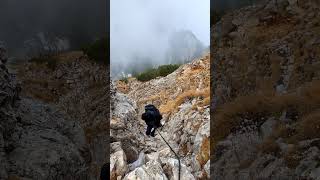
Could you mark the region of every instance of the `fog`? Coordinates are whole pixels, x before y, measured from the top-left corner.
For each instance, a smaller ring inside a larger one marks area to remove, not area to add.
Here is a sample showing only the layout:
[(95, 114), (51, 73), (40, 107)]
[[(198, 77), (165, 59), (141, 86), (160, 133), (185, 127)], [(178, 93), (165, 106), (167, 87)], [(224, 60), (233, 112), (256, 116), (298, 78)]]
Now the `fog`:
[(25, 52), (25, 42), (30, 40), (42, 32), (47, 36), (56, 37), (62, 37), (67, 38), (70, 42), (70, 48), (73, 49), (79, 48), (83, 44), (90, 42), (96, 38), (99, 38), (107, 34), (106, 29), (108, 29), (106, 26), (106, 14), (108, 8), (105, 1), (101, 0), (29, 0), (25, 1), (17, 0), (0, 0), (0, 23), (1, 27), (0, 32), (0, 41), (4, 41), (8, 48), (11, 55), (23, 55)]
[(146, 0), (110, 0), (110, 42), (111, 64), (111, 71), (115, 74), (127, 68), (133, 64), (137, 64), (142, 58), (146, 59), (153, 64), (162, 64), (167, 62), (166, 57), (169, 47), (168, 41), (174, 32), (187, 31), (191, 31), (195, 36), (205, 47), (209, 47), (210, 19), (210, 0)]

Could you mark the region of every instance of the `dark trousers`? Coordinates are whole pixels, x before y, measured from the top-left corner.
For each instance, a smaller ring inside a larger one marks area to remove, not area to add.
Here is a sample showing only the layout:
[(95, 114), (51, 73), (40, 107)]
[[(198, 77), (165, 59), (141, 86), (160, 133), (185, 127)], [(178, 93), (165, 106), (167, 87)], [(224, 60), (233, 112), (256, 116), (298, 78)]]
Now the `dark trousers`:
[(110, 167), (109, 163), (104, 164), (101, 168), (100, 176), (100, 180), (108, 180), (110, 177), (110, 169), (109, 171)]
[[(153, 138), (155, 136), (155, 132), (157, 127), (152, 125), (148, 125), (147, 128), (146, 135), (149, 135), (147, 136), (151, 135)], [(154, 128), (153, 131), (152, 130), (151, 132), (152, 128)]]

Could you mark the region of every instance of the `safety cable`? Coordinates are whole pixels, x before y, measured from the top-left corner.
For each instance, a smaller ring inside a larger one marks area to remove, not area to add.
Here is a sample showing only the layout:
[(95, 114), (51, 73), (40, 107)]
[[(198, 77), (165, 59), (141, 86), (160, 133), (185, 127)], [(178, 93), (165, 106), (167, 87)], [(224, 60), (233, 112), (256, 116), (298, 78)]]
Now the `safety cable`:
[[(165, 139), (161, 134), (159, 130), (158, 129), (157, 127), (155, 130), (156, 131), (157, 131), (161, 137), (165, 142), (170, 149), (174, 154), (178, 160), (179, 167), (178, 180), (180, 180), (181, 172), (181, 164), (179, 155), (177, 154)], [(131, 132), (132, 134), (132, 131), (125, 127), (123, 128)], [(163, 124), (161, 127), (162, 130), (163, 126)]]
[(156, 129), (159, 134), (161, 137), (169, 147), (171, 150), (175, 155), (178, 160), (179, 166), (178, 180), (180, 180), (181, 168), (180, 157), (178, 155), (169, 144), (164, 138), (161, 134), (160, 131), (159, 131)]

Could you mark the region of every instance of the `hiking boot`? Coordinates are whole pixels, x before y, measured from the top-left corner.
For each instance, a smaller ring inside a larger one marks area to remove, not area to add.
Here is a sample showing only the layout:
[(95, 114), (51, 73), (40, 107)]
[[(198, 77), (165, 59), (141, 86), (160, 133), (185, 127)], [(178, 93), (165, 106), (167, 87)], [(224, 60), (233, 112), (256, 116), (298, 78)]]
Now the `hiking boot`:
[(155, 137), (155, 128), (153, 131), (152, 130), (150, 135), (153, 137)]
[(155, 136), (154, 132), (152, 135), (151, 133), (151, 137), (155, 137)]

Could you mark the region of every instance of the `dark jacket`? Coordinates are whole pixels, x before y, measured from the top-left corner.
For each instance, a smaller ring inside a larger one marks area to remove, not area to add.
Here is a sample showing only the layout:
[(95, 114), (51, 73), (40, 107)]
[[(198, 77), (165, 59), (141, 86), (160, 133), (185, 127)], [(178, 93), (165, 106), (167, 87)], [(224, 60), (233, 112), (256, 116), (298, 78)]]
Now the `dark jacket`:
[(146, 112), (142, 114), (141, 119), (145, 120), (146, 124), (150, 126), (155, 126), (160, 127), (161, 125), (160, 121), (162, 118), (162, 116), (159, 111), (155, 106), (151, 105), (147, 105), (145, 108)]

